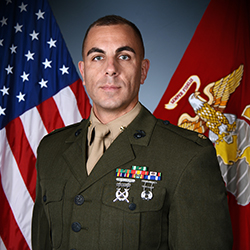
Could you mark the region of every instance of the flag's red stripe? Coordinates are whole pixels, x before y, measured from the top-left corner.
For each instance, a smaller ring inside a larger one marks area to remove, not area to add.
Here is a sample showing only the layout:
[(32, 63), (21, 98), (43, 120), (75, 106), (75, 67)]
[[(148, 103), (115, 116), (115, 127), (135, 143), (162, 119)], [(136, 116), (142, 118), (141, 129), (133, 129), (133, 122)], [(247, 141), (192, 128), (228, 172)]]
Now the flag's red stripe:
[(36, 193), (36, 191), (35, 193), (36, 185), (36, 167), (35, 169), (36, 158), (31, 148), (24, 131), (22, 123), (19, 117), (10, 122), (6, 127), (6, 133), (7, 139), (18, 166), (23, 179), (30, 194), (34, 202), (35, 199)]
[(7, 249), (18, 250), (22, 249), (23, 250), (30, 249), (21, 232), (16, 222), (11, 209), (2, 187), (2, 183), (1, 182), (0, 189), (0, 198), (1, 202), (0, 209), (0, 235)]
[(80, 78), (72, 84), (71, 83), (70, 87), (74, 94), (76, 98), (78, 108), (80, 113), (83, 119), (84, 118), (88, 118), (89, 114), (90, 114), (91, 106), (89, 102), (89, 100), (82, 83), (81, 79)]
[(48, 132), (49, 133), (58, 128), (64, 127), (65, 125), (61, 117), (58, 109), (53, 97), (51, 97), (37, 106), (38, 112), (39, 112), (42, 119), (45, 127)]
[(234, 195), (228, 192), (228, 199), (229, 207), (231, 218), (233, 232), (234, 238), (234, 242), (233, 249), (238, 250), (246, 250), (250, 249), (250, 243), (249, 239), (250, 231), (250, 224), (249, 220), (250, 208), (250, 204), (249, 204), (245, 206), (238, 205)]

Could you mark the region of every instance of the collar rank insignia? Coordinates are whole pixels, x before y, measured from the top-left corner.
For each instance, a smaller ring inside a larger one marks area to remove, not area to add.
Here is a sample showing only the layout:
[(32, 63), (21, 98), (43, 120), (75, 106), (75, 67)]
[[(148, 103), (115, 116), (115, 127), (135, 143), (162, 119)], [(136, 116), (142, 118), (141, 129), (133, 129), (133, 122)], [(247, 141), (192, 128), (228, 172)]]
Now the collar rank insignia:
[(113, 202), (120, 201), (126, 201), (128, 204), (129, 202), (128, 198), (129, 194), (129, 189), (132, 183), (136, 181), (134, 179), (120, 178), (116, 178), (117, 182), (116, 187), (116, 197), (113, 201)]

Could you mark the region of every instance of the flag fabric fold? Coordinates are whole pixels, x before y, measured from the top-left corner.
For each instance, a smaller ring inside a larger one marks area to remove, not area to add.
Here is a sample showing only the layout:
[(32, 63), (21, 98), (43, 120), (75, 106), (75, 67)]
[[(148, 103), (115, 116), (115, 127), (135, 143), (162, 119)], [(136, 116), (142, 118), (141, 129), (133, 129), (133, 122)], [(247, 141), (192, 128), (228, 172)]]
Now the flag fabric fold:
[(31, 223), (33, 206), (35, 198), (36, 174), (35, 164), (36, 160), (36, 149), (43, 136), (55, 129), (80, 121), (89, 115), (91, 106), (81, 81), (73, 63), (47, 0), (39, 0), (35, 1), (29, 0), (0, 0), (0, 7), (0, 122), (0, 175), (1, 179), (0, 192), (0, 249), (31, 249)]
[(250, 168), (250, 82), (250, 2), (246, 0), (211, 0), (198, 26), (190, 43), (154, 113), (157, 118), (168, 120), (172, 123), (181, 127), (203, 133), (209, 137), (215, 146), (221, 170), (228, 192), (228, 202), (232, 221), (234, 240), (234, 245), (233, 249), (242, 250), (250, 249)]

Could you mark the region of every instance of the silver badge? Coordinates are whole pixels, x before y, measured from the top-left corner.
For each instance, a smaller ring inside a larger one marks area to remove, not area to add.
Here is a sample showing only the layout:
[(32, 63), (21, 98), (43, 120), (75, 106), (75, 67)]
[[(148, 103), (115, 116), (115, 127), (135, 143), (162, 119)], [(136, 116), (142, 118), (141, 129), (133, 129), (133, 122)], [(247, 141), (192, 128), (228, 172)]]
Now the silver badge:
[(143, 189), (142, 194), (141, 192), (141, 197), (143, 200), (147, 200), (148, 201), (152, 199), (153, 197), (153, 193), (152, 191), (154, 187), (153, 185), (158, 183), (154, 181), (143, 180), (141, 181), (145, 184), (142, 185)]
[(129, 194), (129, 189), (132, 183), (136, 181), (134, 179), (122, 178), (116, 178), (116, 179), (118, 183), (116, 185), (116, 194), (115, 192), (116, 197), (113, 201), (113, 202), (120, 201), (126, 201), (128, 204), (129, 202), (128, 198)]

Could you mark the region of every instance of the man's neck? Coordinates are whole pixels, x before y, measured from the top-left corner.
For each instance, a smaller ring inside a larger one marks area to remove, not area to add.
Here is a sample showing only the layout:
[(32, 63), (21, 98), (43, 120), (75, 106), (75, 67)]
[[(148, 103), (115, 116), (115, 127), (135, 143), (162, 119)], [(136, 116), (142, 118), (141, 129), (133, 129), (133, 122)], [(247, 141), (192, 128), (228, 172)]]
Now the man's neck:
[(137, 103), (133, 104), (135, 105), (130, 105), (126, 108), (121, 110), (108, 110), (100, 108), (96, 107), (98, 106), (93, 105), (93, 111), (95, 115), (101, 123), (106, 124), (107, 124), (112, 121), (124, 115), (133, 109)]

